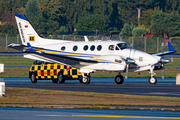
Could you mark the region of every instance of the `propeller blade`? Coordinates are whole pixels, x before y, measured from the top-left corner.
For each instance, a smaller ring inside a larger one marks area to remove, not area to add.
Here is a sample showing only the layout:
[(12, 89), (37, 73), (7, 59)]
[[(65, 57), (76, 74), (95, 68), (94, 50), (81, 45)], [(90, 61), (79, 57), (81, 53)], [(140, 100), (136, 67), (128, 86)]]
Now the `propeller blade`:
[(129, 78), (128, 77), (128, 74), (129, 64), (127, 64), (126, 67), (126, 74), (125, 79)]

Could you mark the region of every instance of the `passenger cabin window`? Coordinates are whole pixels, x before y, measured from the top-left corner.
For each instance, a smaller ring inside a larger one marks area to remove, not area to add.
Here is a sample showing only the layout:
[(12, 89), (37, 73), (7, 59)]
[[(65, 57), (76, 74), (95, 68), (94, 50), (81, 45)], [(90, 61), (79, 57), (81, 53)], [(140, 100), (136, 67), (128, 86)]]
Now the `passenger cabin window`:
[(95, 46), (93, 45), (90, 47), (91, 51), (94, 51), (95, 50)]
[(88, 45), (85, 45), (83, 49), (86, 51), (87, 49), (88, 51)]
[(114, 50), (115, 49), (115, 45), (110, 45), (109, 48), (109, 50)]
[(116, 45), (121, 49), (121, 50), (130, 48), (130, 46), (126, 43), (120, 43)]
[(64, 51), (66, 49), (64, 45), (62, 48), (61, 46), (61, 50)]
[(100, 45), (98, 45), (97, 49), (99, 52), (102, 48), (102, 46)]
[(77, 51), (78, 47), (76, 46), (74, 46), (73, 49), (73, 51)]

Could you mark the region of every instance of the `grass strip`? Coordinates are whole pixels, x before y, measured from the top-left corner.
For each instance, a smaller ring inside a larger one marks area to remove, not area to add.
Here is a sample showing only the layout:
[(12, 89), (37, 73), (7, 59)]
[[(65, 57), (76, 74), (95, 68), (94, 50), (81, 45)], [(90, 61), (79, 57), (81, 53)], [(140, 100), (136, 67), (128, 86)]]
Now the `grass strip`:
[(5, 96), (0, 98), (0, 106), (3, 107), (25, 107), (46, 108), (80, 108), (85, 109), (83, 108), (95, 109), (99, 110), (100, 109), (136, 109), (157, 110), (168, 110), (179, 111), (180, 109), (180, 98), (172, 97), (147, 96), (136, 95), (116, 94), (103, 93), (83, 92), (74, 92), (70, 91), (52, 90), (36, 89), (28, 88), (22, 88), (6, 87), (6, 91)]

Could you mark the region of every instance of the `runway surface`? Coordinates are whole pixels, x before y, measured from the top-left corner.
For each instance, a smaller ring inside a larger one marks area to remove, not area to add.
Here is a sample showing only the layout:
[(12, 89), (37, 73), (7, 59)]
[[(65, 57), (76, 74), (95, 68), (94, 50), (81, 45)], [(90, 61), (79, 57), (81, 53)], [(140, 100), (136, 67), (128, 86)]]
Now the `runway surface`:
[[(125, 81), (123, 85), (118, 85), (114, 83), (114, 78), (92, 78), (89, 85), (80, 84), (78, 80), (71, 80), (67, 81), (63, 84), (57, 83), (59, 84), (55, 84), (50, 80), (39, 80), (38, 83), (31, 83), (30, 78), (0, 78), (0, 81), (4, 81), (7, 87), (23, 87), (41, 89), (59, 90), (70, 91), (84, 91), (88, 92), (109, 93), (121, 94), (144, 95), (162, 96), (175, 97), (180, 97), (180, 86), (175, 85), (175, 78), (166, 78), (163, 80), (160, 78), (158, 78), (158, 83), (155, 85), (149, 85), (148, 78), (129, 78)], [(138, 119), (145, 120), (169, 120), (180, 119), (180, 111), (171, 111), (137, 110), (124, 110), (108, 109), (110, 110), (105, 109), (101, 110), (85, 109), (53, 109), (21, 108), (8, 108), (0, 107), (0, 119), (5, 120), (17, 120), (21, 119), (26, 120), (54, 120), (58, 119), (63, 120), (108, 120), (116, 119), (127, 120), (140, 120)]]
[(0, 119), (3, 120), (57, 120), (55, 119), (62, 120), (107, 120), (117, 119), (124, 120), (149, 120), (157, 120), (155, 119), (162, 120), (171, 120), (180, 119), (180, 112), (178, 111), (162, 111), (142, 110), (106, 110), (108, 109), (102, 110), (80, 109), (45, 109), (27, 108), (0, 108)]
[(50, 80), (40, 80), (36, 83), (31, 83), (30, 79), (28, 78), (0, 78), (0, 81), (5, 81), (6, 87), (21, 87), (41, 89), (57, 90), (72, 91), (92, 92), (105, 93), (123, 94), (140, 95), (159, 96), (178, 97), (180, 97), (180, 86), (176, 85), (175, 84), (175, 78), (166, 78), (164, 79), (158, 78), (158, 83), (155, 85), (150, 85), (148, 82), (148, 78), (129, 78), (126, 80), (125, 80), (124, 84), (120, 85), (115, 84), (114, 79), (115, 78), (91, 78), (91, 82), (89, 85), (81, 84), (80, 84), (78, 80), (71, 80), (67, 81), (63, 84), (57, 83), (59, 84), (55, 84)]

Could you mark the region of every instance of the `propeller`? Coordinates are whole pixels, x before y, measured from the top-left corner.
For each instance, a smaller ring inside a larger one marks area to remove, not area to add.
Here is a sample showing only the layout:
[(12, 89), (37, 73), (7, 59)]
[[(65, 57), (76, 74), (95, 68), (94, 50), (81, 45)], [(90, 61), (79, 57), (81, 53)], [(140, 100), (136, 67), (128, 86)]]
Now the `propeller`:
[(135, 63), (135, 60), (130, 58), (131, 53), (131, 49), (132, 49), (130, 46), (130, 51), (129, 58), (128, 56), (125, 60), (126, 64), (126, 72), (125, 79), (129, 78), (128, 77), (128, 73), (129, 65)]
[(128, 77), (127, 78), (128, 74), (129, 65), (135, 63), (135, 60), (130, 58), (131, 57), (129, 57), (125, 59), (126, 65), (126, 74), (125, 79), (129, 78)]

